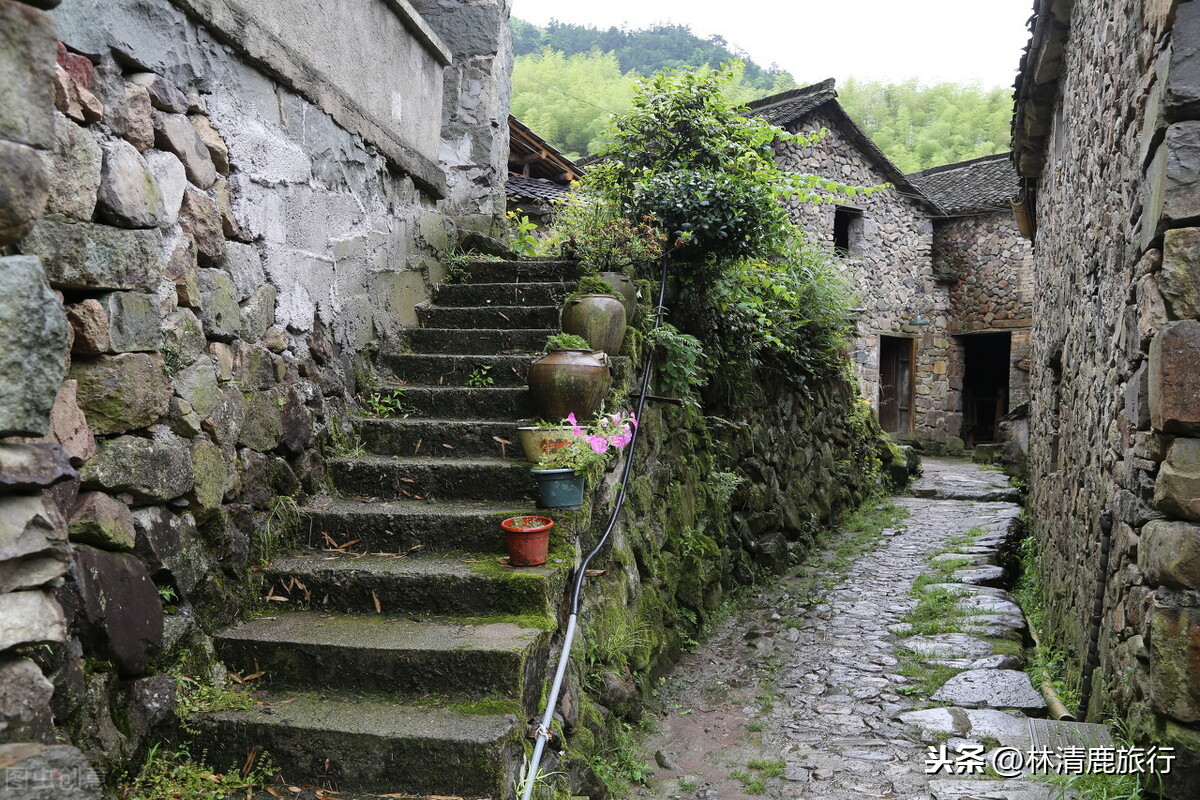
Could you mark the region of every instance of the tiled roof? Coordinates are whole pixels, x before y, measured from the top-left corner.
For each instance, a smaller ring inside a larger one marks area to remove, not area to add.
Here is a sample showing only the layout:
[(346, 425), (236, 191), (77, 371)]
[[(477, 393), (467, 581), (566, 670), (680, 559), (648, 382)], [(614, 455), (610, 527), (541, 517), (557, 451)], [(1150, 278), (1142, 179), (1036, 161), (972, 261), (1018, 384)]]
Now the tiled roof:
[(908, 179), (950, 214), (986, 209), (1008, 209), (1011, 203), (1019, 194), (1019, 180), (1011, 159), (1012, 153), (1003, 153), (937, 167), (907, 175)]
[(835, 80), (831, 78), (822, 82), (805, 87), (791, 90), (752, 101), (747, 104), (754, 116), (758, 116), (777, 126), (782, 127), (836, 97)]
[(506, 195), (509, 199), (519, 202), (533, 202), (547, 204), (555, 202), (569, 195), (571, 191), (569, 187), (560, 185), (546, 179), (530, 178), (510, 173), (506, 185)]
[(857, 146), (861, 152), (873, 161), (883, 175), (897, 191), (932, 214), (940, 216), (944, 213), (940, 205), (923, 194), (920, 188), (912, 184), (845, 112), (836, 100), (835, 79), (831, 78), (811, 86), (790, 90), (747, 103), (750, 113), (782, 128), (788, 128), (819, 108), (825, 108), (836, 122), (837, 126), (847, 139)]

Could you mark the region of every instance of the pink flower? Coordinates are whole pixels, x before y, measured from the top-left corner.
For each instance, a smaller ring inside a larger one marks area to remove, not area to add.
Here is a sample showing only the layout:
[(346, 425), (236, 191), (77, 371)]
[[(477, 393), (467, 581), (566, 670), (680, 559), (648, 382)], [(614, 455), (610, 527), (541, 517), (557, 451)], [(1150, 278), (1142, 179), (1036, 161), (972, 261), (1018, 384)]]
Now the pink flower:
[(595, 454), (603, 454), (607, 451), (609, 443), (605, 437), (601, 436), (588, 436), (587, 440)]
[(567, 416), (567, 421), (572, 427), (572, 435), (575, 437), (583, 437), (585, 434), (583, 430), (579, 425), (573, 412)]
[(630, 442), (632, 438), (632, 434), (626, 429), (625, 431), (610, 437), (608, 441), (616, 448), (622, 448)]

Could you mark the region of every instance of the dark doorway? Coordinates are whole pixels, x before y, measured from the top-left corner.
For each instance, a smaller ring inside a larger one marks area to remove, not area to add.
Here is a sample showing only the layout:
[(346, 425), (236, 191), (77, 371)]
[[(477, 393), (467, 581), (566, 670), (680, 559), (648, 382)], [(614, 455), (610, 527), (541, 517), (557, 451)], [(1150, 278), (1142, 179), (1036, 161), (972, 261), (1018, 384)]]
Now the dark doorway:
[(968, 447), (983, 443), (999, 442), (1002, 436), (997, 422), (1008, 412), (1011, 335), (1006, 333), (961, 336), (959, 340), (963, 347), (965, 368), (963, 382), (963, 440)]
[(914, 389), (913, 359), (915, 340), (907, 338), (880, 336), (880, 365), (879, 418), (881, 427), (888, 433), (908, 434), (912, 432), (913, 416), (912, 412)]

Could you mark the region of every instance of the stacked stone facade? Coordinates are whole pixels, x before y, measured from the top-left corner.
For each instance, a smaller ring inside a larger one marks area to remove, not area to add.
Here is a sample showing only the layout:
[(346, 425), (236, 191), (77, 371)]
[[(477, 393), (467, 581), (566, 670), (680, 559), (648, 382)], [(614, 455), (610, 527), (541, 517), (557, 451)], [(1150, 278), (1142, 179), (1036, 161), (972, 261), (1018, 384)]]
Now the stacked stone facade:
[[(404, 44), (429, 62), (390, 104), (352, 95), (353, 81), (321, 83), (304, 63), (304, 42), (263, 35), (272, 18), (260, 12), (239, 36), (222, 1), (120, 0), (110, 3), (0, 0), (0, 438), (0, 644), (0, 743), (67, 740), (103, 773), (113, 773), (144, 754), (173, 709), (175, 682), (165, 671), (214, 665), (209, 635), (263, 595), (251, 566), (270, 557), (271, 535), (291, 507), (324, 486), (320, 438), (336, 430), (362, 365), (415, 321), (414, 307), (443, 274), (438, 258), (464, 229), (478, 229), (502, 207), (505, 152), (500, 122), (507, 118), (507, 3), (437, 3), (444, 40), (406, 4), (369, 4), (377, 19), (413, 38)], [(443, 114), (455, 141), (474, 137), (487, 145), (457, 151), (450, 170), (440, 132)], [(457, 58), (454, 85), (443, 90), (442, 65)], [(35, 757), (67, 765), (69, 746)], [(460, 5), (476, 16), (461, 26), (449, 22)], [(378, 123), (389, 108), (396, 114), (395, 132)], [(375, 66), (363, 51), (357, 73), (366, 76)]]
[(1200, 513), (1200, 383), (1200, 249), (1196, 248), (1200, 190), (1200, 74), (1196, 67), (1200, 36), (1200, 2), (1114, 0), (1103, 3), (1038, 3), (1031, 51), (1022, 65), (1014, 130), (1016, 160), (1036, 203), (1035, 308), (1031, 369), (1030, 507), (1042, 553), (1050, 642), (1067, 654), (1068, 679), (1087, 674), (1094, 594), (1103, 589), (1093, 674), (1088, 719), (1124, 716), (1137, 739), (1178, 748), (1167, 788), (1171, 797), (1195, 797), (1200, 791)]

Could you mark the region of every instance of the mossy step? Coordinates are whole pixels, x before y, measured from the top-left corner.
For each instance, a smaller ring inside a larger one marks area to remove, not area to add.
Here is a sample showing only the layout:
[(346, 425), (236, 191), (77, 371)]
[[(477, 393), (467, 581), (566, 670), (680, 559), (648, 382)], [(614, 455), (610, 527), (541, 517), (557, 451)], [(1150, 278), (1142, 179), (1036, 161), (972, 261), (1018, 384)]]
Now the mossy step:
[(403, 403), (414, 410), (414, 415), (443, 419), (532, 419), (535, 414), (528, 390), (524, 387), (493, 387), (477, 388), (457, 386), (435, 386), (431, 387), (407, 386), (403, 396)]
[(414, 328), (405, 332), (411, 351), (419, 353), (480, 354), (523, 353), (541, 354), (548, 336), (558, 332), (557, 327), (510, 329), (464, 328), (456, 329), (432, 328)]
[(517, 282), (535, 280), (572, 280), (578, 277), (580, 273), (578, 262), (567, 260), (523, 260), (517, 261), (477, 260), (468, 263), (464, 269), (465, 282)]
[[(499, 552), (424, 555), (418, 552), (408, 556), (338, 554), (323, 552), (276, 558), (263, 572), (276, 597), (287, 597), (295, 606), (343, 612), (374, 613), (376, 601), (385, 613), (414, 612), (449, 615), (539, 615), (549, 618), (554, 612), (554, 601), (563, 595), (569, 562), (566, 557), (542, 567), (509, 568), (501, 564)], [(499, 542), (504, 535), (497, 524), (490, 533)]]
[(517, 502), (534, 496), (537, 489), (527, 464), (510, 459), (490, 458), (409, 458), (368, 456), (359, 458), (337, 458), (326, 461), (327, 472), (335, 489), (341, 493), (390, 499), (434, 500), (439, 501), (472, 500)]
[(419, 418), (397, 419), (377, 419), (362, 418), (355, 420), (355, 429), (367, 450), (374, 455), (401, 456), (458, 457), (494, 457), (521, 460), (523, 454), (519, 445), (516, 422), (509, 421), (463, 420), (442, 420)]
[(508, 517), (535, 512), (532, 502), (470, 502), (458, 500), (451, 502), (432, 502), (409, 500), (372, 502), (340, 497), (317, 497), (303, 510), (305, 519), (297, 545), (319, 548), (328, 546), (324, 533), (340, 544), (357, 540), (352, 548), (359, 551), (404, 553), (417, 546), (422, 554), (457, 551), (503, 553), (504, 547), (499, 531), (499, 522)]
[(264, 693), (258, 696), (268, 705), (250, 710), (213, 712), (194, 715), (191, 721), (198, 731), (195, 744), (206, 749), (209, 763), (218, 771), (241, 766), (251, 748), (262, 748), (288, 780), (297, 784), (316, 783), (349, 793), (404, 794), (476, 797), (508, 797), (519, 776), (525, 724), (516, 714), (480, 715), (447, 709), (406, 706), (390, 699), (307, 693)]
[(474, 329), (483, 327), (501, 329), (555, 328), (559, 326), (560, 305), (522, 306), (449, 307), (424, 304), (416, 305), (417, 316), (423, 328), (465, 328)]
[(487, 387), (470, 387), (469, 380), (483, 380), (488, 386), (507, 387), (521, 387), (526, 385), (529, 367), (534, 359), (530, 354), (504, 355), (417, 354), (388, 354), (383, 360), (396, 376), (409, 384), (437, 386), (445, 385), (478, 388)]
[(442, 307), (561, 305), (563, 300), (575, 287), (575, 282), (538, 282), (527, 281), (523, 282), (440, 284), (433, 292), (433, 303)]
[(272, 688), (347, 690), (357, 692), (385, 692), (404, 697), (418, 697), (429, 694), (466, 699), (492, 697), (523, 701), (525, 684), (544, 659), (549, 635), (540, 629), (523, 627), (512, 622), (479, 621), (466, 624), (449, 620), (380, 614), (334, 614), (306, 611), (288, 611), (239, 624), (218, 634), (213, 641), (218, 655), (228, 667), (243, 673), (265, 671), (260, 684)]

